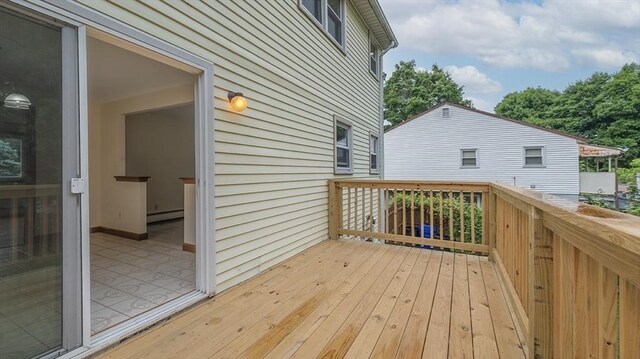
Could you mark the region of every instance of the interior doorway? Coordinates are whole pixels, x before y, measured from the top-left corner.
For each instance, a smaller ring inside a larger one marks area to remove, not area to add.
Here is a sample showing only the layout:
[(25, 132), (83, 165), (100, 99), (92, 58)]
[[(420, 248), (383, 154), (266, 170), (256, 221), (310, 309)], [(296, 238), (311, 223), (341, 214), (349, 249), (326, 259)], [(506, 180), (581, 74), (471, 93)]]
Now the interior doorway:
[[(88, 129), (90, 208), (90, 294), (91, 336), (117, 329), (128, 321), (196, 290), (195, 210), (195, 193), (191, 187), (195, 176), (196, 158), (195, 105), (194, 92), (197, 76), (121, 46), (116, 42), (104, 41), (98, 38), (87, 37)], [(185, 212), (191, 216), (185, 220)]]

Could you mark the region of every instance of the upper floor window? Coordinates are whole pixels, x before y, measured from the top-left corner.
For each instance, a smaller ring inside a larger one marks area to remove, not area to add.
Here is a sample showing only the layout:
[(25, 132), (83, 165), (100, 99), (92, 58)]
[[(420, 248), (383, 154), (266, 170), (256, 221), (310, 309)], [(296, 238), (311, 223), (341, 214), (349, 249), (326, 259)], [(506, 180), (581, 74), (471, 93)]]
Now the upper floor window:
[(330, 37), (340, 48), (344, 50), (345, 24), (345, 9), (344, 0), (299, 0), (299, 5)]
[(380, 51), (379, 49), (374, 42), (370, 39), (369, 44), (370, 51), (369, 55), (370, 59), (370, 69), (371, 73), (375, 75), (376, 78), (379, 78), (379, 67)]
[(445, 118), (449, 118), (449, 108), (443, 108), (442, 111), (442, 117)]
[(336, 116), (334, 116), (335, 140), (334, 138), (335, 154), (334, 158), (335, 162), (334, 171), (337, 174), (353, 174), (353, 144), (352, 125), (347, 121)]
[(545, 167), (544, 151), (544, 147), (524, 147), (524, 167)]
[(461, 152), (461, 168), (477, 168), (477, 149), (462, 149)]
[(374, 134), (370, 134), (370, 174), (379, 174), (379, 137)]

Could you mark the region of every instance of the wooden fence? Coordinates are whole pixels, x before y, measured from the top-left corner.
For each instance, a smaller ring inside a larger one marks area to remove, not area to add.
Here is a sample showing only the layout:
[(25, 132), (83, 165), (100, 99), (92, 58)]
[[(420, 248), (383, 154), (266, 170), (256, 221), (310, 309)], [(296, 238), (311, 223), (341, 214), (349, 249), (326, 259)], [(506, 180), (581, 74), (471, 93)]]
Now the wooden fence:
[[(329, 184), (329, 238), (351, 237), (368, 240), (373, 239), (432, 247), (486, 253), (495, 264), (529, 358), (640, 358), (640, 218), (583, 204), (572, 203), (536, 192), (503, 184), (357, 180), (331, 180)], [(432, 230), (421, 230), (426, 224)]]

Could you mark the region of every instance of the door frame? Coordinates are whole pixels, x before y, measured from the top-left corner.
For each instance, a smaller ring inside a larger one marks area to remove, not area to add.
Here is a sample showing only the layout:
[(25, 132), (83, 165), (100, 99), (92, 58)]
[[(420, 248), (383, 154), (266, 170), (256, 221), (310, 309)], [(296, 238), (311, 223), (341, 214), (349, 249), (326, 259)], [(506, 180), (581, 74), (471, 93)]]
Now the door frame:
[(123, 330), (93, 341), (90, 329), (90, 310), (89, 193), (88, 188), (80, 196), (81, 218), (81, 228), (80, 232), (82, 257), (81, 265), (82, 299), (82, 347), (64, 355), (63, 358), (88, 355), (120, 340), (198, 301), (215, 294), (216, 290), (215, 226), (214, 215), (215, 204), (214, 187), (214, 112), (213, 99), (214, 67), (212, 62), (147, 34), (128, 25), (81, 5), (69, 1), (49, 0), (7, 0), (11, 3), (38, 13), (67, 22), (77, 28), (78, 72), (79, 147), (80, 153), (80, 176), (89, 184), (88, 153), (88, 113), (86, 39), (89, 32), (97, 31), (129, 45), (133, 51), (157, 55), (152, 58), (183, 70), (191, 68), (197, 75), (194, 91), (195, 121), (196, 233), (196, 293), (189, 295), (132, 319)]

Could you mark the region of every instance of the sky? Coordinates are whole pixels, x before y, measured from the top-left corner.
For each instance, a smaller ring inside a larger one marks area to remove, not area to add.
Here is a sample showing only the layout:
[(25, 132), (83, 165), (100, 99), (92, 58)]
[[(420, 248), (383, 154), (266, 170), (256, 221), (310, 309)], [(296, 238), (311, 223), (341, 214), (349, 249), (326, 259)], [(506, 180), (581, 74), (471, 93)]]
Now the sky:
[(414, 0), (379, 0), (399, 43), (399, 47), (388, 52), (384, 58), (384, 70), (389, 78), (398, 61), (415, 59), (418, 68), (429, 70), (434, 63), (450, 72), (455, 81), (464, 87), (465, 97), (472, 100), (476, 108), (493, 112), (495, 106), (506, 94), (530, 87), (542, 87), (561, 91), (570, 84), (588, 77), (596, 71), (617, 72), (624, 63), (640, 62), (640, 0)]

